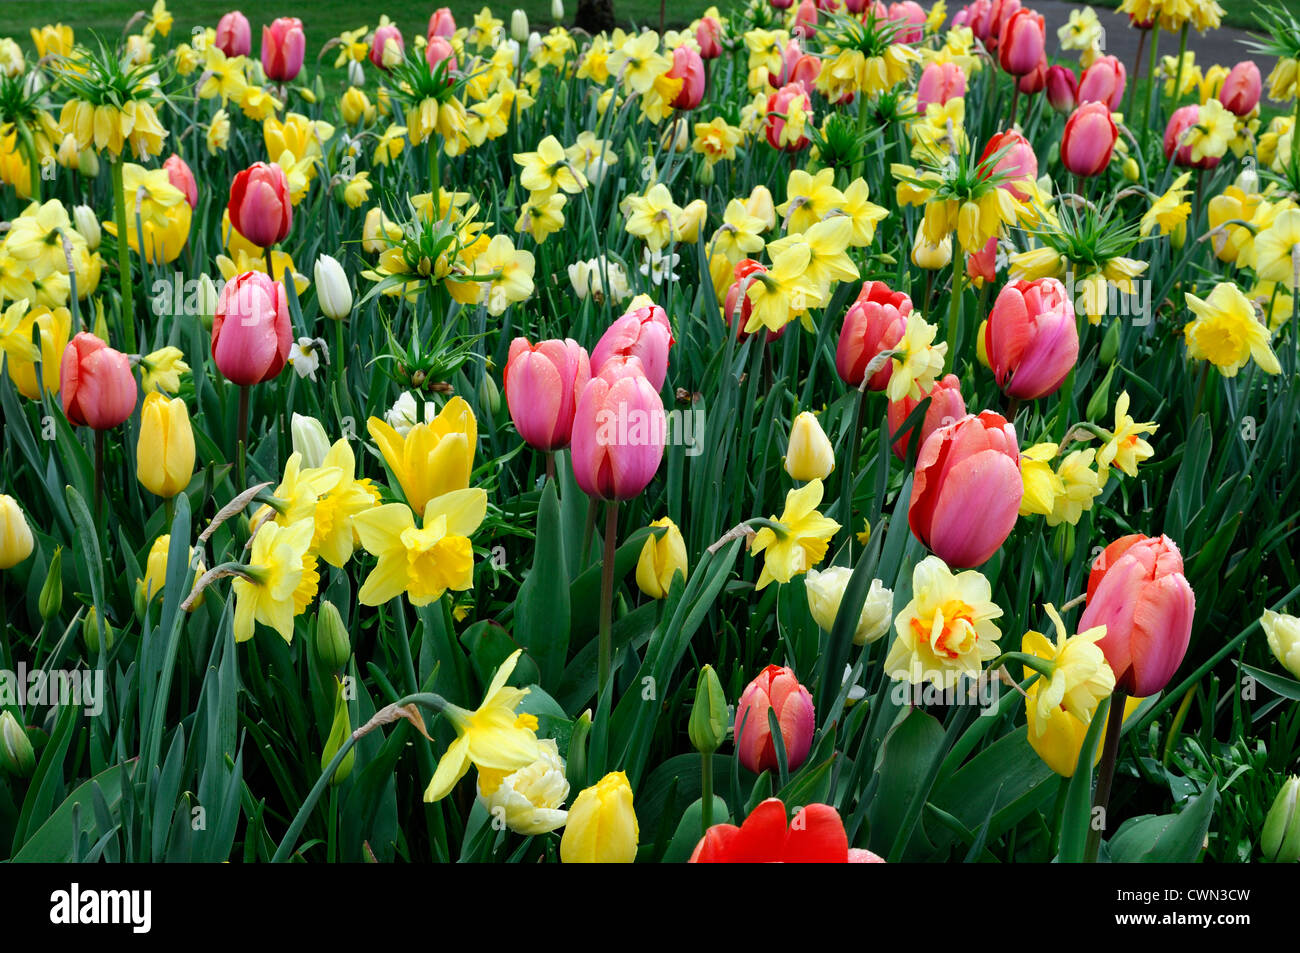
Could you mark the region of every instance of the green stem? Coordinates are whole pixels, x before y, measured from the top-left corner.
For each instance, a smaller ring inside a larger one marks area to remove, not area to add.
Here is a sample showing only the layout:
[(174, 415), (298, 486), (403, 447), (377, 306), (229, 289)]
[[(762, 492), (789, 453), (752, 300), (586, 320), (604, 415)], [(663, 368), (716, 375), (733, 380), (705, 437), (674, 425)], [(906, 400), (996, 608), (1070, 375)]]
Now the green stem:
[[(858, 141), (860, 145), (865, 139), (867, 124), (867, 96), (859, 94), (857, 123)], [(863, 147), (854, 162), (850, 181), (855, 180), (860, 176), (865, 156)]]
[(272, 246), (267, 246), (264, 251), (266, 270), (268, 277), (275, 281), (276, 276), (273, 263)]
[(1126, 98), (1124, 115), (1132, 120), (1132, 110), (1139, 82), (1142, 57), (1147, 39), (1147, 31), (1139, 30), (1139, 42), (1133, 65), (1132, 74), (1129, 78), (1129, 86)]
[(1144, 145), (1150, 134), (1150, 115), (1152, 98), (1159, 96), (1159, 86), (1157, 75), (1159, 36), (1160, 28), (1158, 22), (1153, 25), (1151, 32), (1151, 47), (1149, 52), (1148, 71), (1148, 81), (1150, 88), (1143, 101), (1143, 116), (1142, 120), (1143, 138)]
[(123, 177), (123, 161), (119, 155), (111, 164), (111, 173), (114, 203), (114, 219), (117, 233), (118, 263), (122, 302), (121, 319), (123, 337), (126, 353), (133, 353), (137, 351), (134, 317), (133, 291), (130, 266), (126, 210)]
[(960, 323), (962, 293), (964, 273), (964, 255), (956, 231), (953, 235), (952, 266), (952, 296), (950, 304), (947, 337), (948, 349), (945, 361), (945, 373), (954, 369), (957, 346), (957, 334)]
[(701, 751), (701, 810), (702, 830), (705, 834), (712, 825), (713, 790), (712, 753), (707, 751)]
[(250, 385), (240, 385), (237, 430), (237, 467), (238, 483), (237, 492), (242, 492), (247, 485), (246, 480), (246, 451), (249, 409)]
[(861, 436), (862, 420), (866, 396), (866, 387), (859, 389), (859, 396), (855, 404), (846, 457), (843, 462), (844, 472), (842, 479), (839, 510), (843, 525), (850, 530), (847, 544), (849, 548), (848, 554), (852, 559), (852, 548), (855, 536), (852, 530), (852, 502), (854, 487), (854, 475)]
[(612, 642), (611, 638), (612, 618), (613, 585), (616, 535), (617, 531), (617, 500), (611, 500), (606, 502), (606, 523), (603, 544), (603, 550), (598, 645), (598, 693), (603, 693), (609, 678), (612, 659)]
[(1171, 106), (1176, 107), (1181, 95), (1181, 81), (1184, 74), (1184, 67), (1190, 27), (1190, 23), (1184, 23), (1180, 33), (1180, 38), (1177, 69), (1173, 92)]
[(1091, 818), (1084, 858), (1086, 863), (1096, 863), (1105, 824), (1105, 812), (1108, 807), (1124, 719), (1123, 715), (1127, 699), (1127, 692), (1117, 688), (1113, 693), (1106, 730), (1105, 744), (1098, 770), (1098, 778), (1093, 804), (1095, 814), (1098, 807), (1102, 808), (1101, 819)]
[(437, 134), (431, 134), (428, 140), (429, 144), (429, 157), (431, 189), (433, 204), (433, 216), (436, 221), (440, 216), (440, 192), (439, 143)]
[(104, 431), (96, 429), (94, 433), (94, 511), (96, 527), (101, 529), (103, 509), (104, 473)]

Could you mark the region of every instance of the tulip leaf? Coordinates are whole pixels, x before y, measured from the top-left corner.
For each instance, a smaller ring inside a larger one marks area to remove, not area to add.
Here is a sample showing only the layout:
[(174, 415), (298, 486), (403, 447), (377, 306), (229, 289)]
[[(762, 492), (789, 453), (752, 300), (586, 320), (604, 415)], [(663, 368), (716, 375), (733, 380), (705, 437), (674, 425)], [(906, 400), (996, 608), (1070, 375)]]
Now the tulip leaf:
[[(703, 836), (703, 798), (698, 798), (686, 808), (662, 858), (663, 863), (683, 863), (688, 861), (695, 848)], [(713, 825), (732, 823), (726, 802), (720, 797), (714, 794), (711, 821)]]
[[(945, 735), (943, 727), (937, 719), (919, 709), (912, 709), (885, 737), (879, 756), (878, 771), (880, 778), (879, 786), (868, 810), (871, 851), (886, 857), (895, 844), (916, 801), (927, 797), (927, 779), (942, 754)], [(926, 848), (926, 839), (922, 831), (916, 830), (903, 845), (905, 858)]]
[(1287, 677), (1242, 663), (1238, 663), (1239, 668), (1245, 675), (1254, 679), (1271, 691), (1289, 700), (1300, 701), (1300, 683)]
[[(137, 762), (133, 759), (125, 765), (113, 765), (78, 786), (33, 834), (12, 857), (14, 863), (30, 862), (55, 863), (72, 861), (74, 842), (83, 834), (102, 827), (105, 812), (111, 817), (121, 800), (123, 778), (132, 776)], [(91, 803), (95, 809), (90, 812), (81, 812), (74, 821), (74, 807)]]
[(533, 567), (520, 586), (513, 623), (513, 640), (526, 651), (538, 668), (538, 682), (550, 689), (558, 689), (563, 672), (570, 640), (570, 597), (560, 510), (555, 481), (550, 480), (544, 489), (538, 511)]
[(1058, 856), (1059, 862), (1076, 863), (1084, 861), (1089, 829), (1093, 821), (1092, 812), (1092, 789), (1093, 767), (1107, 720), (1112, 698), (1108, 696), (1100, 702), (1090, 723), (1081, 748), (1075, 772), (1068, 785), (1065, 802)]
[(1210, 785), (1189, 801), (1179, 814), (1148, 815), (1128, 820), (1122, 825), (1108, 844), (1111, 861), (1118, 863), (1189, 863), (1198, 860), (1203, 850), (1218, 794), (1216, 786), (1212, 779)]
[[(935, 806), (947, 812), (973, 832), (987, 821), (987, 837), (995, 839), (1041, 805), (1056, 787), (1051, 782), (1055, 775), (1030, 747), (1024, 729), (1017, 729), (1005, 735), (970, 759), (937, 787), (932, 799)], [(936, 840), (941, 847), (948, 839), (941, 837)]]

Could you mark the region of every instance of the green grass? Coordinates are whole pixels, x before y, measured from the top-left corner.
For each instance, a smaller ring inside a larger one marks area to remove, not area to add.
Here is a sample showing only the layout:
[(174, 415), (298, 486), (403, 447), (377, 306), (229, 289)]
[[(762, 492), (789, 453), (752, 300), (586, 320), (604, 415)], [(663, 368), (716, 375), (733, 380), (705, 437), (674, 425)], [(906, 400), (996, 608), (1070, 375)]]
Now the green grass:
[[(373, 28), (382, 12), (396, 22), (408, 40), (426, 29), (430, 14), (439, 6), (448, 5), (460, 26), (470, 25), (473, 14), (487, 4), (507, 25), (512, 9), (522, 8), (536, 29), (546, 29), (553, 25), (550, 0), (512, 0), (490, 4), (450, 0), (389, 0), (375, 7), (348, 0), (186, 0), (169, 0), (168, 7), (175, 18), (173, 33), (188, 34), (196, 26), (214, 26), (222, 14), (236, 8), (243, 11), (253, 26), (255, 55), (259, 48), (260, 26), (279, 16), (295, 15), (304, 21), (310, 60), (326, 41), (344, 31), (364, 25)], [(105, 36), (118, 36), (129, 19), (138, 11), (150, 9), (153, 0), (46, 0), (37, 4), (28, 0), (0, 0), (0, 35), (12, 35), (30, 51), (29, 28), (60, 21), (73, 26), (79, 37), (92, 30)], [(657, 26), (660, 6), (657, 0), (615, 0), (615, 12), (621, 21)], [(688, 22), (709, 5), (701, 0), (669, 5), (667, 23), (679, 26)], [(565, 0), (566, 22), (571, 24), (577, 0)]]

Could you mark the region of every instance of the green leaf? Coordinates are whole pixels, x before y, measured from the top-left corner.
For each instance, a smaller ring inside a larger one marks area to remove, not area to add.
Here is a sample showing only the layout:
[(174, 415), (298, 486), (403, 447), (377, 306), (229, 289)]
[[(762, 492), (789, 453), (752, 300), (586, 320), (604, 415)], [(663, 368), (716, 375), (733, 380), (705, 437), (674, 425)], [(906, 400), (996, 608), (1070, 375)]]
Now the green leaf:
[(1204, 847), (1218, 793), (1216, 785), (1211, 781), (1210, 785), (1196, 797), (1191, 799), (1180, 814), (1148, 815), (1128, 820), (1121, 826), (1108, 845), (1111, 861), (1118, 863), (1190, 863), (1199, 859)]
[(551, 690), (557, 689), (563, 672), (570, 638), (570, 614), (569, 589), (561, 522), (560, 506), (554, 481), (548, 481), (542, 496), (538, 512), (533, 567), (519, 588), (514, 619), (514, 639), (531, 656), (539, 671), (538, 682)]
[(100, 809), (93, 812), (81, 812), (74, 829), (74, 807), (94, 802), (94, 788), (97, 784), (104, 803), (110, 812), (115, 811), (121, 799), (123, 777), (133, 777), (136, 759), (126, 764), (112, 766), (78, 786), (33, 834), (13, 856), (13, 862), (39, 862), (48, 863), (71, 862), (74, 845), (82, 833), (88, 833), (97, 827), (96, 817)]
[[(878, 765), (880, 783), (868, 811), (870, 830), (870, 849), (884, 857), (889, 854), (902, 830), (906, 818), (917, 799), (927, 797), (926, 779), (942, 753), (945, 732), (938, 720), (919, 709), (913, 709), (889, 733), (884, 740)], [(925, 837), (921, 834), (913, 834), (904, 855), (910, 856), (917, 846), (924, 847)]]

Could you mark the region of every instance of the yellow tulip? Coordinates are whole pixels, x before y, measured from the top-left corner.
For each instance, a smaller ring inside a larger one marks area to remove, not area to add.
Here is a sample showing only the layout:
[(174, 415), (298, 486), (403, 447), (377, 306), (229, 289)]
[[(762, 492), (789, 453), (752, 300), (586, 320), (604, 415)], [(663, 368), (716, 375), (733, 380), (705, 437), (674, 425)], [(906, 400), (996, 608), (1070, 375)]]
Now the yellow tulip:
[(793, 479), (806, 482), (815, 479), (825, 480), (835, 468), (834, 452), (830, 441), (814, 415), (805, 411), (795, 418), (791, 430), (785, 463), (785, 470)]
[(570, 808), (560, 848), (563, 863), (632, 863), (635, 859), (639, 836), (639, 827), (633, 804), (633, 794), (625, 773), (620, 771), (607, 774), (597, 784), (582, 791)]
[(404, 437), (383, 421), (373, 417), (368, 420), (368, 431), (376, 442), (389, 468), (399, 483), (412, 511), (423, 512), (428, 501), (450, 492), (468, 488), (477, 442), (477, 423), (471, 408), (461, 397), (453, 397), (432, 422), (415, 424)]
[(675, 574), (679, 573), (685, 578), (688, 573), (688, 556), (680, 530), (670, 518), (666, 517), (650, 523), (651, 527), (666, 527), (666, 531), (656, 539), (653, 534), (645, 541), (638, 560), (636, 575), (637, 584), (643, 593), (655, 599), (666, 598)]
[(17, 359), (12, 353), (8, 357), (8, 373), (21, 394), (31, 400), (39, 399), (41, 387), (51, 395), (57, 394), (60, 386), (61, 357), (69, 339), (71, 320), (70, 311), (65, 307), (54, 308), (38, 307), (29, 311), (18, 324), (15, 333), (15, 339), (31, 343), (34, 326), (40, 332), (40, 382), (38, 383), (36, 362)]
[(169, 399), (155, 390), (145, 397), (141, 412), (141, 428), (137, 446), (137, 476), (142, 485), (155, 495), (167, 498), (173, 497), (188, 485), (193, 474), (195, 462), (195, 445), (187, 407), (182, 398)]
[[(163, 592), (166, 582), (167, 565), (169, 559), (170, 535), (166, 533), (157, 538), (152, 545), (147, 557), (144, 578), (137, 581), (138, 598), (142, 601), (147, 593), (151, 601)], [(202, 559), (194, 560), (195, 579), (204, 574), (205, 568)], [(190, 606), (188, 611), (193, 611), (202, 605), (204, 596), (200, 594)], [(189, 554), (192, 559), (196, 552), (191, 548)]]
[(1261, 626), (1265, 632), (1269, 647), (1276, 659), (1294, 676), (1300, 677), (1300, 618), (1266, 609), (1261, 619)]
[(34, 545), (33, 535), (23, 513), (14, 499), (7, 495), (0, 494), (0, 569), (8, 569), (22, 562), (31, 555)]

